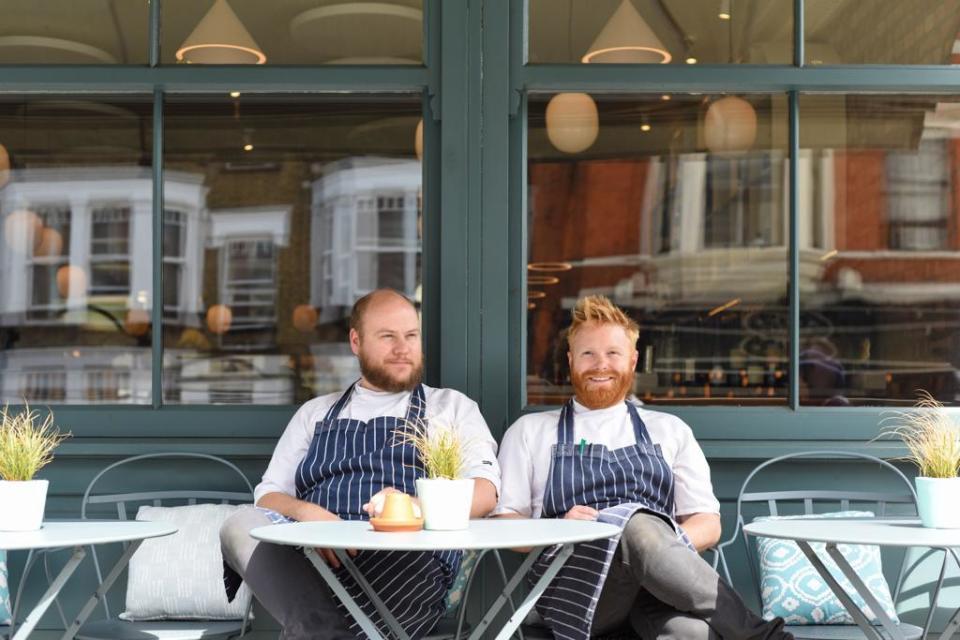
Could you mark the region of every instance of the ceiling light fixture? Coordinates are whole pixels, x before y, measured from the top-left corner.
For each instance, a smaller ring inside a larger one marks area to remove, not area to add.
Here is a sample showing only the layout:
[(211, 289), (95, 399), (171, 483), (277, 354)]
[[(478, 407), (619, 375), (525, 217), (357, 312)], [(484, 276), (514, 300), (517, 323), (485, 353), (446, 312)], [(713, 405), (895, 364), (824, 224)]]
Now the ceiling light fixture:
[(265, 64), (266, 56), (226, 0), (215, 0), (214, 4), (189, 35), (176, 52), (176, 59), (183, 62), (201, 64)]
[(562, 272), (571, 270), (574, 266), (568, 262), (530, 262), (527, 267), (528, 271), (539, 272)]
[(696, 57), (691, 56), (687, 58), (686, 58), (685, 62), (690, 65), (697, 64), (698, 60)]
[(592, 97), (585, 93), (559, 93), (552, 97), (546, 106), (545, 119), (547, 136), (553, 146), (564, 153), (574, 154), (584, 151), (593, 145), (599, 135), (599, 119), (597, 106)]
[(629, 0), (622, 0), (621, 4), (608, 20), (582, 59), (582, 63), (634, 63), (661, 64), (670, 63), (672, 56), (664, 45)]
[(757, 131), (757, 117), (756, 112), (752, 104), (742, 98), (735, 96), (726, 96), (711, 103), (704, 118), (704, 141), (707, 148), (713, 153), (740, 152), (750, 149), (756, 141)]
[(720, 0), (720, 8), (718, 14), (718, 18), (722, 20), (727, 20), (727, 21), (731, 19), (731, 0)]

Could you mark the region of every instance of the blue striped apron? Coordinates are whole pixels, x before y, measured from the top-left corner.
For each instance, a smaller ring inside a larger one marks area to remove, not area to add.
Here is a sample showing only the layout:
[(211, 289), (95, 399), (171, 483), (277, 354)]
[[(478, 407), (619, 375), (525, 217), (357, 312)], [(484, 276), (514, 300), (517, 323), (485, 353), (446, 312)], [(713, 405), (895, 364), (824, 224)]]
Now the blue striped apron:
[[(322, 422), (317, 424), (312, 442), (297, 470), (295, 479), (298, 499), (318, 504), (345, 520), (366, 520), (370, 518), (361, 506), (379, 491), (389, 486), (411, 495), (415, 494), (415, 479), (425, 476), (424, 467), (414, 447), (409, 444), (400, 444), (394, 435), (408, 424), (424, 420), (426, 402), (422, 385), (418, 385), (411, 394), (405, 418), (379, 417), (366, 421), (339, 418), (339, 414), (348, 403), (355, 387), (355, 382), (329, 410)], [(461, 552), (360, 551), (353, 562), (372, 588), (411, 638), (418, 638), (430, 631), (445, 610), (445, 597), (459, 568)], [(389, 631), (372, 603), (346, 569), (342, 567), (335, 572), (339, 581), (386, 637), (390, 637)], [(268, 510), (273, 523), (290, 522), (284, 516)], [(359, 626), (354, 622), (351, 628), (361, 636)], [(341, 602), (340, 608), (349, 617)]]
[[(636, 444), (613, 450), (599, 444), (576, 445), (574, 434), (574, 408), (572, 399), (563, 406), (559, 420), (557, 443), (553, 448), (548, 482), (545, 491), (541, 518), (561, 518), (575, 505), (591, 506), (600, 512), (598, 520), (616, 525), (621, 529), (638, 510), (659, 515), (672, 524), (680, 537), (692, 548), (682, 531), (674, 522), (674, 478), (670, 467), (664, 459), (659, 445), (654, 444), (634, 405), (626, 401), (635, 436)], [(613, 538), (577, 544), (573, 554), (537, 603), (537, 610), (558, 640), (580, 640), (589, 638), (596, 606), (619, 540), (619, 535)], [(560, 547), (555, 547), (544, 551), (531, 572), (534, 580), (539, 578)]]

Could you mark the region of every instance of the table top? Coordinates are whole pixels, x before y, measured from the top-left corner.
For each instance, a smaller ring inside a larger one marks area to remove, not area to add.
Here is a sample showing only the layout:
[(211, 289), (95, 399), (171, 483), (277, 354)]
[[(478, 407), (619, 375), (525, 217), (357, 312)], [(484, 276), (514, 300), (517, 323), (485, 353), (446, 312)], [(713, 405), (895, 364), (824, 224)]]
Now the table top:
[(871, 544), (898, 547), (928, 547), (937, 548), (960, 547), (960, 529), (935, 529), (922, 527), (918, 519), (875, 518), (853, 519), (826, 518), (822, 519), (799, 519), (771, 520), (751, 523), (744, 526), (744, 533), (754, 536), (813, 542), (857, 544)]
[(129, 521), (95, 521), (91, 520), (59, 521), (44, 521), (42, 528), (37, 530), (20, 532), (0, 531), (0, 550), (17, 550), (68, 547), (138, 540), (169, 535), (176, 532), (177, 528), (165, 522)]
[(614, 525), (592, 521), (551, 519), (494, 519), (490, 520), (472, 520), (468, 529), (457, 531), (375, 532), (367, 521), (304, 522), (264, 526), (251, 530), (251, 537), (264, 541), (283, 545), (366, 550), (406, 550), (493, 549), (543, 546), (562, 543), (584, 542), (619, 535), (620, 529)]

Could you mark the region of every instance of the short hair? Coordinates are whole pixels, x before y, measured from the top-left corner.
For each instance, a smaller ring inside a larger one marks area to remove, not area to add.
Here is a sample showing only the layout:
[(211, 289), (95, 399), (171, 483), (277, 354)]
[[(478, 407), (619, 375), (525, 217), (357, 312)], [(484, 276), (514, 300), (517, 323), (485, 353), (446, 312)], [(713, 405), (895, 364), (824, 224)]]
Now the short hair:
[(369, 306), (374, 302), (376, 298), (383, 296), (394, 296), (399, 298), (406, 302), (416, 311), (416, 307), (411, 300), (401, 293), (391, 288), (381, 288), (372, 291), (358, 299), (354, 304), (351, 310), (349, 325), (350, 329), (356, 330), (360, 334), (363, 319)]
[(572, 312), (573, 319), (566, 336), (568, 341), (572, 340), (580, 329), (587, 323), (614, 324), (623, 328), (631, 342), (635, 345), (639, 337), (640, 328), (637, 322), (632, 319), (621, 309), (614, 304), (606, 297), (602, 295), (593, 295), (584, 297), (578, 300)]

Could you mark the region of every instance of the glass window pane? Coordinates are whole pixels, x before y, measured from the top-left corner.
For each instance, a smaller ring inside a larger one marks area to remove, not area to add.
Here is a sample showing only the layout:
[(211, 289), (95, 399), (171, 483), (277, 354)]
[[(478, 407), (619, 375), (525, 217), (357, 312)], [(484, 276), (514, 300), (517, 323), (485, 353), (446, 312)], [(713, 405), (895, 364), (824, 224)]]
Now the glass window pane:
[(4, 17), (0, 21), (0, 64), (77, 64), (90, 65), (113, 64), (147, 64), (148, 58), (149, 4), (147, 0), (125, 0), (118, 2), (103, 2), (99, 0), (4, 0), (1, 5)]
[(634, 392), (647, 403), (784, 404), (788, 395), (787, 364), (788, 354), (786, 188), (787, 102), (785, 96), (631, 96), (561, 94), (531, 97), (529, 113), (529, 198), (527, 394), (529, 404), (557, 404), (571, 394), (563, 330), (570, 324), (570, 312), (578, 296), (604, 293), (640, 322), (639, 360)]
[(223, 97), (170, 96), (165, 107), (164, 332), (164, 397), (166, 403), (217, 403), (298, 404), (316, 395), (343, 388), (358, 376), (357, 364), (347, 342), (349, 311), (355, 300), (376, 287), (392, 287), (420, 302), (420, 193), (422, 169), (414, 148), (421, 107), (420, 95), (360, 96), (287, 95)]
[(911, 95), (804, 95), (801, 99), (801, 156), (799, 162), (802, 341), (800, 367), (801, 403), (812, 405), (876, 405), (913, 403), (918, 389), (926, 389), (945, 404), (957, 399), (960, 338), (957, 319), (960, 308), (960, 240), (958, 218), (960, 154), (960, 98), (949, 96)]
[(386, 2), (346, 2), (332, 3), (326, 0), (306, 0), (294, 2), (265, 2), (261, 0), (164, 0), (162, 7), (161, 57), (164, 63), (223, 64), (387, 64), (422, 65), (423, 19), (422, 0), (390, 0)]
[(86, 403), (151, 403), (152, 193), (152, 102), (150, 97), (42, 97), (0, 99), (0, 351), (0, 393), (3, 402)]
[(950, 65), (960, 61), (960, 49), (956, 44), (960, 30), (960, 0), (913, 0), (906, 2), (895, 0), (805, 0), (805, 56), (807, 64), (876, 64), (899, 65), (907, 64)]
[(574, 63), (699, 64), (790, 64), (793, 60), (793, 0), (684, 0), (680, 2), (651, 0), (529, 0), (530, 45), (528, 55), (530, 63)]

